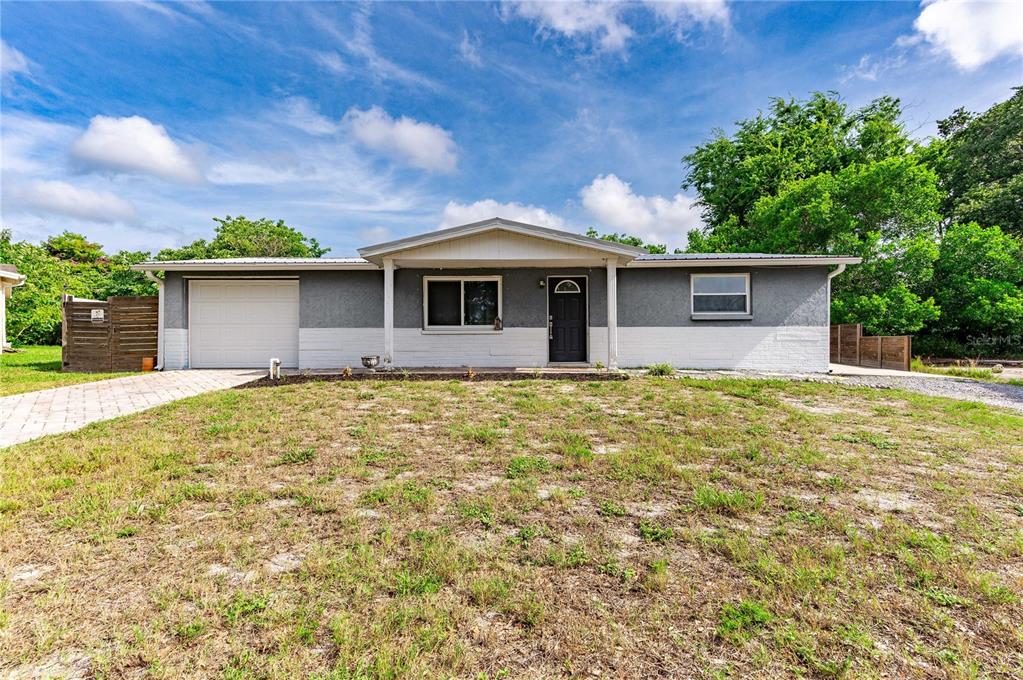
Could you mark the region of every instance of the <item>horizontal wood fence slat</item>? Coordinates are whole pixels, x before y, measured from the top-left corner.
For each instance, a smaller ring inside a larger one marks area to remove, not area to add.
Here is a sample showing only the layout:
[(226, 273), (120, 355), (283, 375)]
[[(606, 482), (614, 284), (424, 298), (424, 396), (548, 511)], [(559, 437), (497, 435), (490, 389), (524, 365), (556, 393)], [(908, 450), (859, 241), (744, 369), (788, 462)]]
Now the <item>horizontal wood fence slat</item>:
[(848, 365), (909, 371), (912, 351), (912, 336), (862, 336), (862, 324), (841, 324), (832, 326), (830, 330), (830, 357), (832, 362)]
[[(158, 349), (158, 296), (114, 296), (105, 301), (86, 301), (68, 298), (63, 305), (63, 333), (62, 366), (64, 370), (83, 372), (133, 371), (141, 370), (143, 359), (149, 357), (155, 359)], [(101, 310), (97, 317), (93, 317), (93, 310)]]

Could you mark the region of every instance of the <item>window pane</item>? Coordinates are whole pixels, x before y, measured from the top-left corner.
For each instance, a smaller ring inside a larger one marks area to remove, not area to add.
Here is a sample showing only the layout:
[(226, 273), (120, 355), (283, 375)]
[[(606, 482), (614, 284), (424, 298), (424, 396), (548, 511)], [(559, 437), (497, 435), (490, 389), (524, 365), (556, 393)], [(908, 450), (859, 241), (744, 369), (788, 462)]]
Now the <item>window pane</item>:
[(696, 295), (693, 299), (693, 311), (697, 313), (702, 312), (731, 312), (746, 313), (746, 295)]
[(493, 325), (497, 316), (498, 281), (464, 281), (465, 325)]
[(692, 280), (695, 294), (711, 294), (716, 293), (745, 295), (746, 277), (743, 275), (721, 275), (719, 276), (695, 276)]
[(459, 326), (460, 310), (460, 281), (427, 281), (427, 288), (428, 301), (427, 308), (427, 325), (432, 326)]

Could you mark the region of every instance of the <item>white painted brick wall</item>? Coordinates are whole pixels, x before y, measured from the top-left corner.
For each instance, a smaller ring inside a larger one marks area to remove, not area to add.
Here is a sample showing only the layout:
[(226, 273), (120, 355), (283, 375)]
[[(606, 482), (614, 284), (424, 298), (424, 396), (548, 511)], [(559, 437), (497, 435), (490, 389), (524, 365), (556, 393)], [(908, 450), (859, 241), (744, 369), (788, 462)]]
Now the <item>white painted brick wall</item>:
[(739, 369), (784, 372), (826, 372), (829, 367), (829, 336), (827, 327), (807, 326), (763, 327), (705, 327), (694, 326), (690, 327), (619, 327), (619, 365), (623, 367), (641, 367), (656, 363), (667, 362), (678, 368), (717, 369)]
[(188, 364), (188, 329), (164, 329), (164, 370), (174, 370), (186, 368)]

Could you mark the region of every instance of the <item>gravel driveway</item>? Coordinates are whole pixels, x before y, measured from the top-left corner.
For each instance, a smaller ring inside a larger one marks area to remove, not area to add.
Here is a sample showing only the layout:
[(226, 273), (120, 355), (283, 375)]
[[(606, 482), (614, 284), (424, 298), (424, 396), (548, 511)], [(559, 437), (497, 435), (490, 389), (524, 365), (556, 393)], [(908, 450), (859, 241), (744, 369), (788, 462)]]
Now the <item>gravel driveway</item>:
[[(677, 377), (706, 378), (735, 378), (784, 379), (801, 380), (878, 388), (900, 389), (922, 394), (983, 403), (1011, 409), (1023, 413), (1023, 387), (1016, 385), (958, 378), (942, 375), (914, 374), (890, 375), (783, 374), (742, 371), (701, 371), (684, 370), (677, 373)], [(646, 371), (635, 371), (640, 375)]]
[(845, 384), (884, 388), (895, 388), (924, 394), (977, 402), (1004, 407), (1023, 412), (1023, 387), (1009, 384), (987, 382), (976, 380), (941, 377), (937, 378), (924, 376), (893, 377), (889, 376), (846, 376), (844, 377), (828, 377), (829, 381)]

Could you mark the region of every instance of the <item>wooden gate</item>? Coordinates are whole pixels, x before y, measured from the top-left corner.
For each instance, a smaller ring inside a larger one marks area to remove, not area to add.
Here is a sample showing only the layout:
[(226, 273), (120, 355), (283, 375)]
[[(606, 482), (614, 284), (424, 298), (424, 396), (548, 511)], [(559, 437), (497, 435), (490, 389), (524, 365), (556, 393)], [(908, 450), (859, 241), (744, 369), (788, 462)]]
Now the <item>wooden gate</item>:
[(862, 324), (843, 324), (830, 326), (830, 353), (832, 362), (849, 365), (909, 371), (911, 362), (912, 336), (862, 336)]
[(157, 357), (158, 337), (158, 296), (116, 296), (103, 301), (66, 298), (63, 303), (62, 354), (62, 370), (82, 372), (141, 371), (143, 357)]

